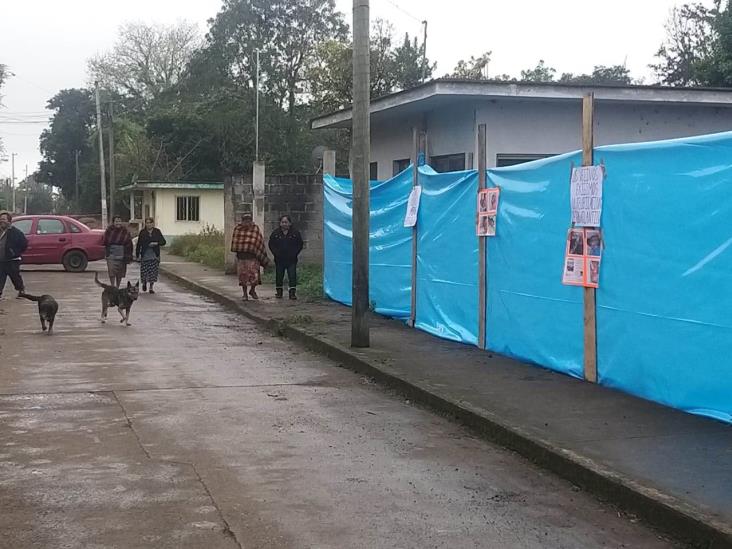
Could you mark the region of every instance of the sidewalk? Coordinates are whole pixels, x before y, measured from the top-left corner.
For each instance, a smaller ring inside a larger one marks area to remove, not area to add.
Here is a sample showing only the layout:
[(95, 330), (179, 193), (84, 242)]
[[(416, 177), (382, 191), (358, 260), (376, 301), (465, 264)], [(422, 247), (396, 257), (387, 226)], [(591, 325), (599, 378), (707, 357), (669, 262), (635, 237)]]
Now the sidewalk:
[(243, 303), (234, 277), (165, 253), (161, 267), (163, 274), (291, 338), (395, 389), (420, 404), (456, 418), (490, 440), (514, 450), (533, 461), (681, 539), (711, 547), (732, 547), (732, 428), (718, 422), (679, 411), (460, 344), (442, 340), (381, 317), (372, 318), (372, 348), (360, 351), (349, 348), (351, 309), (334, 303), (275, 300), (273, 288), (262, 287), (259, 301)]

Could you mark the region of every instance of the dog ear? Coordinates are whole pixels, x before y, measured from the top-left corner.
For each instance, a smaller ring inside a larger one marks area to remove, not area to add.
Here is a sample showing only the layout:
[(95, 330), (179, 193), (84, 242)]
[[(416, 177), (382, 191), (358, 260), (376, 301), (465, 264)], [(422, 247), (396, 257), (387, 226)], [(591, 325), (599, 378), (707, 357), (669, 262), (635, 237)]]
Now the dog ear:
[(136, 288), (139, 288), (140, 284), (139, 279), (135, 285)]
[(128, 281), (127, 284), (127, 289), (131, 289), (132, 287), (132, 285), (130, 281)]

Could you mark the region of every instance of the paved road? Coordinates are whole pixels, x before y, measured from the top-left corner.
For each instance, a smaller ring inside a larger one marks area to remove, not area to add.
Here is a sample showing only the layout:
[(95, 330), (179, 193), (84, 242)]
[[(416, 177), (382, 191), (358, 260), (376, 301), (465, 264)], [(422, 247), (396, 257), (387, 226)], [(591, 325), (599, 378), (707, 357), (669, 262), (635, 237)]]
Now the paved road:
[(0, 303), (0, 548), (152, 547), (156, 548), (426, 548), (671, 547), (671, 542), (513, 454), (477, 439), (455, 424), (416, 407), (331, 362), (262, 331), (248, 321), (179, 288), (161, 283), (157, 296), (144, 295), (132, 312), (132, 327), (99, 323), (99, 292), (90, 274), (72, 275), (59, 272), (33, 272), (25, 275), (31, 291), (54, 294), (62, 306), (54, 337), (41, 336), (33, 303), (9, 299)]

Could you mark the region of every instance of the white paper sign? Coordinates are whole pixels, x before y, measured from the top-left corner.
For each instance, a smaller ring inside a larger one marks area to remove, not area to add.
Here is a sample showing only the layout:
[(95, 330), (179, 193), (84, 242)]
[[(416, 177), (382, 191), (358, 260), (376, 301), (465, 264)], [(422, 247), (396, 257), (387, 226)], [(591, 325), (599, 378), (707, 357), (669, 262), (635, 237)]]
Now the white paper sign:
[(404, 227), (413, 227), (416, 225), (421, 195), (421, 186), (414, 186), (411, 191), (408, 199), (407, 210), (404, 221)]
[(589, 166), (585, 167), (573, 168), (571, 176), (571, 188), (570, 192), (572, 223), (579, 227), (599, 227), (602, 209), (602, 197), (604, 170), (602, 166)]

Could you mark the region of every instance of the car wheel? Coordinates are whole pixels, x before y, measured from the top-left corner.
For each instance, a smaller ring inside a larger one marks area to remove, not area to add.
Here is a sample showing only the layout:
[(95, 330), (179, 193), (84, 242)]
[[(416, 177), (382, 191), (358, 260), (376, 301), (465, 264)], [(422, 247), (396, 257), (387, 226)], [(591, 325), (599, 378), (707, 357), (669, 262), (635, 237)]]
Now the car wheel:
[(74, 250), (76, 251), (71, 251), (65, 254), (63, 258), (63, 265), (65, 270), (69, 272), (82, 272), (86, 270), (88, 263), (87, 255), (83, 251)]

